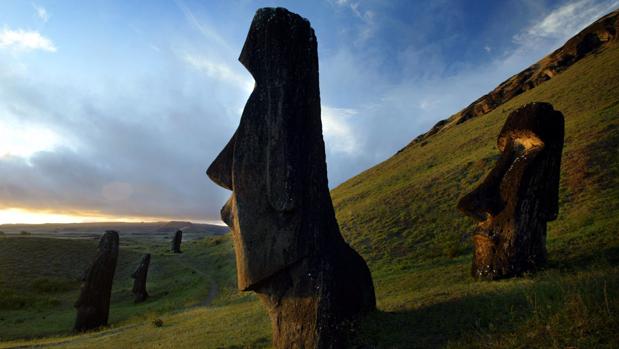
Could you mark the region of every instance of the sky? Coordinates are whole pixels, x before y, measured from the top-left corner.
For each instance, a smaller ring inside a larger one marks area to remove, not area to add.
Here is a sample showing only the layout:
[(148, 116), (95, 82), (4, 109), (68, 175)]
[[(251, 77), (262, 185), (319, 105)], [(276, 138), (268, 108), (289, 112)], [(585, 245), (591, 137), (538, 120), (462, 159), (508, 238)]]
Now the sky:
[(235, 131), (245, 103), (254, 85), (251, 76), (237, 60), (256, 8), (282, 6), (309, 19), (318, 39), (323, 130), (326, 146), (329, 184), (332, 188), (368, 168), (385, 160), (440, 120), (446, 118), (555, 49), (594, 20), (619, 7), (619, 0), (392, 1), (364, 0), (262, 1), (254, 0), (152, 1), (130, 0), (52, 1), (0, 0), (0, 223), (73, 222), (111, 220), (138, 221), (178, 219), (219, 223), (219, 210), (230, 193), (211, 182), (204, 172)]

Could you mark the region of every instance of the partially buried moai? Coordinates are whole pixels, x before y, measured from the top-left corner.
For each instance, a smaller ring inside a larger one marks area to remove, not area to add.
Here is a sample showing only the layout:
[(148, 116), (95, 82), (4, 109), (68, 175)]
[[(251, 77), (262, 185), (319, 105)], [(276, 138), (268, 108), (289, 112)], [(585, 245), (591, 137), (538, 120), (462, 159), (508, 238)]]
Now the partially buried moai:
[(459, 200), (458, 207), (462, 212), (480, 221), (473, 236), (474, 252), (472, 270), (473, 277), (490, 280), (516, 276), (535, 271), (547, 262), (546, 241), (547, 222), (556, 219), (558, 212), (558, 196), (561, 158), (564, 139), (564, 116), (550, 104), (538, 102), (528, 104), (516, 110), (510, 114), (498, 137), (497, 144), (501, 154), (495, 166), (479, 187)]
[(97, 328), (101, 326), (107, 325), (109, 312), (111, 292), (114, 275), (117, 262), (119, 243), (119, 237), (117, 232), (109, 230), (104, 233), (100, 240), (97, 254), (92, 264), (85, 274), (81, 289), (80, 295), (75, 304), (77, 311), (77, 315), (74, 327), (75, 331), (84, 331)]
[(145, 254), (142, 259), (140, 263), (135, 271), (131, 276), (134, 280), (133, 288), (132, 291), (134, 295), (134, 302), (137, 303), (144, 302), (149, 296), (146, 289), (146, 283), (147, 277), (151, 256), (150, 254)]
[(181, 230), (177, 230), (175, 234), (171, 243), (171, 251), (174, 253), (181, 253), (181, 248), (180, 250), (182, 239), (182, 232)]
[(232, 191), (232, 196), (221, 211), (224, 222), (231, 227), (236, 255), (238, 286), (241, 291), (255, 291), (267, 308), (272, 321), (273, 341), (276, 348), (341, 348), (344, 342), (345, 332), (343, 323), (375, 309), (375, 296), (370, 272), (364, 260), (341, 237), (328, 188), (320, 106), (317, 47), (314, 31), (307, 20), (282, 8), (263, 8), (256, 12), (239, 60), (254, 77), (255, 87), (247, 102), (238, 128), (232, 138), (208, 169), (207, 174), (217, 184)]

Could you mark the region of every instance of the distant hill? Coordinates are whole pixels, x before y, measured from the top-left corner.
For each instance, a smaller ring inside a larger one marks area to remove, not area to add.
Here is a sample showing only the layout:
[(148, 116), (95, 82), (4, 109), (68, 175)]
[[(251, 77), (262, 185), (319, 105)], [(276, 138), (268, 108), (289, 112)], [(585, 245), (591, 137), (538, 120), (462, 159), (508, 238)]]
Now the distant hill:
[(413, 140), (412, 144), (427, 141), (429, 137), (448, 128), (462, 123), (479, 116), (486, 114), (515, 97), (553, 78), (570, 67), (575, 63), (586, 57), (599, 51), (610, 45), (616, 45), (619, 35), (619, 9), (599, 19), (569, 40), (561, 47), (531, 66), (502, 83), (491, 92), (481, 97), (459, 112), (444, 120), (439, 121), (430, 131), (419, 136)]
[(76, 223), (57, 223), (35, 224), (6, 224), (0, 225), (0, 231), (7, 233), (19, 233), (23, 231), (31, 233), (55, 233), (59, 234), (78, 233), (100, 233), (106, 230), (116, 230), (121, 233), (127, 233), (143, 235), (152, 234), (171, 233), (181, 229), (185, 233), (212, 235), (222, 235), (229, 231), (228, 227), (218, 225), (201, 223), (194, 223), (186, 221), (170, 221), (168, 222), (146, 222), (138, 223), (116, 222)]
[(573, 254), (574, 258), (592, 249), (598, 249), (600, 254), (609, 253), (619, 256), (619, 92), (619, 41), (617, 36), (619, 11), (615, 11), (597, 21), (570, 40), (562, 47), (529, 68), (500, 85), (493, 91), (418, 138), (393, 157), (345, 182), (331, 192), (342, 233), (370, 262), (372, 268), (401, 268), (442, 256), (452, 257), (467, 253), (471, 251), (469, 235), (475, 224), (455, 209), (458, 198), (476, 186), (490, 170), (499, 154), (496, 148), (496, 137), (508, 114), (517, 107), (533, 101), (549, 101), (566, 116), (566, 134), (562, 165), (560, 191), (560, 213), (558, 219), (549, 225), (550, 258), (559, 254)]

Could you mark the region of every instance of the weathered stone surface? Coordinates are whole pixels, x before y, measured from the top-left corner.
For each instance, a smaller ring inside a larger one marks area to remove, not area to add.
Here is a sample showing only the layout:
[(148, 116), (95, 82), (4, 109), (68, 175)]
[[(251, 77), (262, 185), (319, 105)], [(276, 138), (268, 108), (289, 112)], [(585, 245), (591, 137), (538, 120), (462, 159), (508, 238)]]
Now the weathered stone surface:
[(133, 288), (132, 291), (135, 297), (134, 302), (139, 303), (145, 301), (149, 296), (146, 289), (146, 283), (147, 277), (151, 256), (150, 254), (145, 254), (142, 259), (135, 272), (131, 276), (134, 280)]
[(181, 249), (180, 248), (182, 240), (182, 232), (181, 230), (177, 230), (175, 234), (171, 243), (171, 251), (174, 253), (182, 253)]
[(239, 290), (254, 290), (267, 307), (272, 321), (274, 345), (279, 348), (340, 348), (343, 342), (342, 322), (375, 309), (375, 296), (370, 272), (364, 260), (345, 242), (340, 234), (329, 193), (320, 113), (317, 44), (314, 32), (307, 20), (282, 8), (264, 8), (256, 12), (239, 60), (254, 77), (256, 84), (243, 112), (239, 126), (235, 134), (207, 171), (210, 178), (219, 185), (233, 191), (231, 198), (222, 209), (222, 218), (232, 229), (235, 250)]
[(77, 315), (74, 327), (75, 331), (84, 331), (97, 328), (106, 325), (108, 321), (111, 291), (114, 274), (118, 257), (119, 237), (117, 231), (105, 231), (105, 233), (100, 240), (98, 248), (98, 252), (92, 264), (85, 274), (81, 289), (80, 295), (74, 306), (77, 310)]
[(564, 137), (564, 119), (562, 113), (553, 109), (552, 105), (538, 102), (525, 105), (510, 114), (498, 137), (497, 142), (501, 155), (493, 169), (479, 187), (463, 197), (457, 205), (460, 210), (479, 221), (473, 237), (474, 253), (472, 273), (475, 278), (492, 279), (511, 277), (534, 271), (546, 263), (547, 255), (545, 243), (547, 222), (556, 219), (558, 212), (558, 195), (561, 159)]

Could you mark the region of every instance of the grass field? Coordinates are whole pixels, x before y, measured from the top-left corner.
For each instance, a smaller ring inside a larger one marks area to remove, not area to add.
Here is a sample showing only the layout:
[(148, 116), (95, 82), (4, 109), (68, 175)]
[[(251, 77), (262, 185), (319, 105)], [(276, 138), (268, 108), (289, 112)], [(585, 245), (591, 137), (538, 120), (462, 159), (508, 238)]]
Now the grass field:
[[(587, 57), (553, 79), (517, 97), (492, 112), (431, 137), (426, 145), (414, 144), (383, 163), (356, 176), (331, 192), (344, 236), (369, 262), (376, 288), (379, 310), (357, 325), (352, 341), (360, 346), (384, 348), (619, 348), (619, 121), (619, 47), (612, 46), (598, 54)], [(230, 236), (208, 238), (184, 245), (185, 253), (176, 257), (166, 252), (167, 243), (142, 240), (123, 241), (114, 291), (111, 328), (79, 336), (69, 334), (74, 313), (70, 303), (77, 297), (77, 271), (71, 266), (84, 264), (94, 253), (95, 241), (59, 241), (0, 236), (0, 289), (2, 300), (23, 297), (24, 306), (16, 307), (5, 301), (0, 309), (0, 347), (55, 344), (62, 347), (143, 348), (162, 347), (257, 348), (270, 347), (270, 326), (266, 312), (253, 295), (241, 295), (235, 290), (234, 262)], [(469, 275), (471, 256), (470, 234), (474, 223), (454, 209), (457, 199), (476, 185), (491, 168), (499, 152), (495, 148), (496, 135), (510, 111), (530, 101), (548, 101), (566, 117), (566, 141), (563, 155), (559, 219), (549, 224), (548, 246), (550, 262), (547, 270), (521, 278), (494, 282), (474, 282)], [(141, 254), (148, 250), (154, 253), (149, 289), (154, 297), (144, 305), (131, 304), (129, 275)], [(200, 306), (214, 284), (218, 293), (209, 307)], [(162, 328), (152, 325), (156, 317), (164, 322)], [(49, 285), (72, 285), (58, 290)], [(50, 336), (46, 338), (16, 339), (23, 337)], [(41, 274), (50, 280), (40, 282)]]

